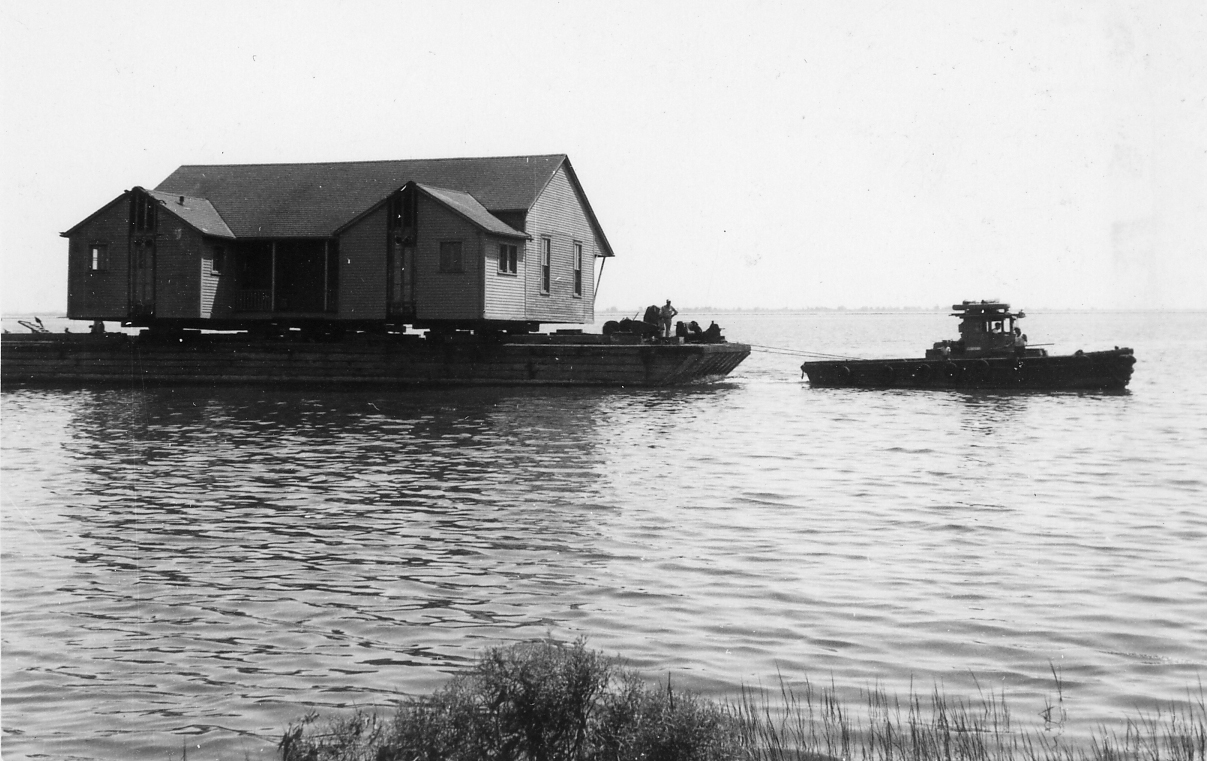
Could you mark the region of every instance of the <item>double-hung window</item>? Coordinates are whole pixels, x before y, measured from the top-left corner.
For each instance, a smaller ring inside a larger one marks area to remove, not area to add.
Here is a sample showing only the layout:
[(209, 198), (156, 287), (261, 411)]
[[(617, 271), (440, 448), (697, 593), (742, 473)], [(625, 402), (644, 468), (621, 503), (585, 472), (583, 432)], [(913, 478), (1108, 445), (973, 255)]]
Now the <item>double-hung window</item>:
[(88, 271), (93, 272), (106, 271), (109, 267), (108, 244), (92, 244), (89, 249)]
[(212, 257), (210, 273), (215, 276), (220, 275), (225, 265), (225, 250), (223, 246), (219, 245), (214, 247)]
[(459, 273), (464, 272), (462, 256), (462, 246), (461, 241), (445, 241), (440, 243), (439, 271), (445, 273)]
[(577, 298), (582, 296), (583, 279), (582, 242), (574, 241), (573, 247), (574, 285), (574, 294)]
[(498, 273), (516, 275), (518, 271), (518, 247), (513, 244), (499, 244), (498, 257)]
[(551, 238), (541, 238), (541, 294), (549, 294), (551, 282)]

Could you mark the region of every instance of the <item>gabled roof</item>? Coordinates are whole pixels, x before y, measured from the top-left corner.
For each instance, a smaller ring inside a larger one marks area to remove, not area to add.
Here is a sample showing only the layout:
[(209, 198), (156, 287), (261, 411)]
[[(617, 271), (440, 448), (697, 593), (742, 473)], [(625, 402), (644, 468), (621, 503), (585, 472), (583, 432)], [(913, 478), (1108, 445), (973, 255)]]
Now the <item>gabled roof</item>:
[(526, 238), (531, 237), (507, 225), (494, 216), (471, 195), (460, 191), (413, 183), (422, 192), (484, 230), (495, 234), (513, 237)]
[(92, 220), (117, 203), (126, 199), (130, 191), (124, 191), (109, 202), (99, 208), (87, 217), (77, 223), (67, 230), (60, 233), (60, 237), (69, 237), (73, 234), (81, 227)]
[(462, 195), (469, 194), (487, 211), (516, 211), (529, 209), (566, 159), (564, 154), (533, 156), (297, 164), (227, 165), (190, 165), (180, 167), (155, 188), (163, 194), (207, 199), (235, 237), (323, 237), (327, 236), (410, 181), (432, 188), (455, 188)]
[(159, 201), (163, 207), (202, 233), (213, 236), (233, 239), (235, 236), (222, 218), (207, 199), (167, 193), (159, 191), (145, 191), (153, 198)]
[(235, 236), (210, 202), (206, 199), (146, 190), (140, 187), (136, 187), (121, 194), (66, 231), (59, 234), (63, 237), (69, 237), (79, 228), (113, 205), (126, 199), (132, 192), (144, 192), (159, 202), (161, 206), (204, 234), (219, 237), (233, 239)]

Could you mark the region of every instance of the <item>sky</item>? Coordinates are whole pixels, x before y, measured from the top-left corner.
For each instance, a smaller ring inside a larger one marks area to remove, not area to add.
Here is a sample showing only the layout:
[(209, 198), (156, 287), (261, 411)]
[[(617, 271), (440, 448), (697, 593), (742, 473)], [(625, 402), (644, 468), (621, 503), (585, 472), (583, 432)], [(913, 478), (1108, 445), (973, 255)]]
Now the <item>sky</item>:
[(930, 307), (971, 299), (1003, 299), (1020, 308), (1207, 309), (1207, 44), (1207, 3), (1200, 0), (1150, 2), (858, 2), (323, 2), (100, 3), (8, 0), (0, 6), (0, 188), (0, 310), (7, 314), (66, 310), (66, 241), (58, 235), (134, 185), (153, 187), (182, 164), (335, 161), (567, 153), (615, 253), (602, 274), (596, 307), (632, 310), (666, 299), (691, 308)]

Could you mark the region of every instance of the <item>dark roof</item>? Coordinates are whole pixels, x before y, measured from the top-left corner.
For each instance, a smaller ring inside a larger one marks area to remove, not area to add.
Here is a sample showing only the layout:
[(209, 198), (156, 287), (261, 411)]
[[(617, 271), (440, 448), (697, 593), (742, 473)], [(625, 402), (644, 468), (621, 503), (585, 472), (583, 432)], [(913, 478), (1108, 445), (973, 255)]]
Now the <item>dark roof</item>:
[(471, 195), (488, 211), (528, 210), (567, 157), (563, 154), (537, 156), (293, 164), (225, 165), (188, 165), (180, 167), (155, 188), (165, 194), (207, 199), (237, 237), (314, 237), (327, 236), (410, 181), (437, 188), (452, 188)]
[(510, 227), (494, 216), (471, 195), (464, 192), (414, 183), (418, 188), (430, 197), (449, 208), (485, 231), (505, 236), (525, 238), (530, 237)]
[(234, 238), (235, 236), (210, 202), (206, 199), (166, 193), (158, 191), (147, 191), (148, 195), (159, 201), (161, 205), (190, 225), (205, 234), (225, 238)]

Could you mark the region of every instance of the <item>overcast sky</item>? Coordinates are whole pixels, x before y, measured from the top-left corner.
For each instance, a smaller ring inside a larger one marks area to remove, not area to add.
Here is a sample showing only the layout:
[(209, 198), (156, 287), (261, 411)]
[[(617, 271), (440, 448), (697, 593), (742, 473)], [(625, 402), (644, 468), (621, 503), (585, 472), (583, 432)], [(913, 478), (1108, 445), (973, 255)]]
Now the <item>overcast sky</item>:
[(60, 312), (66, 304), (66, 230), (131, 186), (155, 186), (180, 164), (298, 162), (568, 153), (613, 248), (597, 306), (634, 308), (668, 298), (689, 307), (932, 306), (967, 299), (1002, 298), (1020, 307), (1207, 308), (1207, 2), (1018, 2), (552, 3), (249, 2), (102, 3), (7, 0), (0, 7), (3, 86), (2, 310)]

